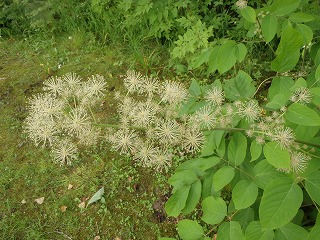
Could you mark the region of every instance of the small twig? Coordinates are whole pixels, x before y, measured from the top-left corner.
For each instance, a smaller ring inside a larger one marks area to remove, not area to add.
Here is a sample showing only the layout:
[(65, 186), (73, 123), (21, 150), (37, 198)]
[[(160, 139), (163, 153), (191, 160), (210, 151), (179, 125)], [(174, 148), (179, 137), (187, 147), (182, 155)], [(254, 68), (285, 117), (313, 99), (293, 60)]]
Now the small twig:
[(261, 82), (258, 87), (256, 91), (251, 97), (252, 98), (257, 94), (263, 84), (269, 80), (273, 78), (274, 77), (270, 77), (266, 79)]

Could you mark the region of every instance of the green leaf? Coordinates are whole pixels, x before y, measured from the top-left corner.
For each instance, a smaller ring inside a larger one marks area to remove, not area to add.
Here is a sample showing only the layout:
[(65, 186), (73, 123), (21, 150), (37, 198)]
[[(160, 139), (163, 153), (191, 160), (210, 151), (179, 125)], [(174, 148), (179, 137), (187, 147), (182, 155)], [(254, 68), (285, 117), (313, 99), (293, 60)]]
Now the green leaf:
[(216, 165), (220, 162), (221, 159), (215, 156), (210, 156), (212, 157), (204, 158), (198, 158), (189, 160), (179, 165), (176, 170), (180, 171), (184, 170), (197, 169), (204, 171)]
[(202, 220), (207, 223), (212, 225), (220, 223), (225, 217), (227, 213), (227, 206), (225, 202), (222, 198), (216, 198), (212, 196), (208, 196), (210, 197), (205, 198), (202, 203), (201, 205), (202, 207), (203, 215), (201, 219)]
[[(316, 105), (316, 106), (320, 106), (320, 87), (313, 87), (315, 88), (311, 88), (310, 91), (312, 94), (312, 103)], [(320, 69), (319, 66), (318, 68)]]
[(261, 160), (256, 166), (254, 166), (253, 170), (255, 178), (254, 181), (257, 185), (259, 187), (262, 189), (265, 189), (266, 187), (272, 180), (286, 176), (284, 174), (278, 171), (271, 165), (265, 160)]
[(235, 56), (238, 62), (242, 62), (244, 59), (247, 53), (247, 49), (245, 45), (241, 43), (240, 43), (236, 45), (235, 48)]
[(184, 186), (190, 185), (194, 182), (198, 180), (198, 178), (196, 174), (190, 169), (186, 170), (185, 170), (177, 172), (168, 179), (168, 182), (174, 187), (173, 192), (174, 192), (178, 189)]
[(273, 180), (265, 189), (262, 197), (260, 206), (259, 211), (260, 221), (263, 229), (274, 229), (279, 228), (287, 224), (293, 219), (301, 205), (303, 198), (303, 194), (301, 189), (298, 185), (294, 183), (292, 179), (287, 177)]
[(231, 222), (226, 222), (221, 225), (218, 230), (217, 236), (217, 240), (245, 240), (245, 238), (240, 225), (238, 222), (234, 221), (229, 221)]
[(201, 181), (199, 180), (195, 182), (191, 185), (191, 187), (188, 196), (187, 201), (186, 199), (186, 204), (182, 211), (184, 215), (188, 214), (192, 211), (194, 210), (194, 209), (197, 205), (199, 201), (201, 196), (202, 186)]
[(275, 239), (279, 239), (296, 240), (306, 240), (308, 236), (308, 232), (302, 227), (297, 225), (290, 222), (289, 223), (282, 227), (278, 229), (276, 229), (275, 234)]
[(236, 58), (234, 53), (235, 47), (235, 41), (231, 40), (228, 40), (222, 44), (220, 48), (216, 57), (217, 70), (218, 70), (220, 74), (223, 74), (234, 66), (236, 62)]
[(235, 170), (233, 167), (229, 166), (224, 166), (218, 170), (213, 176), (213, 180), (212, 184), (214, 188), (215, 191), (219, 191), (220, 190), (224, 187), (234, 178), (235, 174)]
[(263, 18), (261, 25), (262, 35), (265, 38), (266, 42), (267, 43), (271, 41), (274, 37), (277, 31), (278, 23), (278, 19), (275, 15), (269, 14)]
[(235, 78), (233, 78), (227, 81), (225, 81), (224, 88), (225, 94), (227, 99), (234, 101), (238, 100), (242, 98), (249, 98), (255, 93), (256, 89), (254, 85), (253, 84), (252, 78), (245, 72), (241, 70), (240, 70)]
[(247, 180), (240, 180), (233, 189), (232, 194), (232, 198), (236, 209), (244, 209), (250, 206), (255, 202), (258, 195), (258, 188), (255, 183), (251, 182)]
[(181, 212), (181, 210), (185, 207), (189, 192), (189, 191), (191, 187), (190, 185), (188, 186), (184, 186), (179, 189), (174, 193), (171, 196), (168, 200), (165, 205), (165, 210), (169, 217), (170, 216), (177, 217)]
[(272, 100), (268, 103), (266, 105), (267, 108), (273, 110), (278, 110), (282, 107), (285, 106), (288, 100), (288, 98), (286, 98), (286, 96), (280, 93), (278, 94), (276, 94)]
[(199, 67), (204, 63), (208, 62), (209, 61), (210, 53), (211, 53), (209, 49), (205, 49), (202, 53), (195, 58), (194, 62), (190, 65), (189, 66), (189, 70), (194, 69)]
[(272, 81), (271, 85), (268, 91), (268, 100), (271, 101), (277, 94), (281, 94), (285, 96), (285, 99), (289, 100), (289, 99), (292, 94), (292, 93), (290, 90), (290, 89), (294, 84), (294, 82), (292, 78), (288, 77), (274, 77)]
[(268, 162), (272, 165), (277, 168), (289, 168), (290, 166), (290, 156), (288, 150), (284, 149), (281, 149), (278, 143), (274, 142), (269, 142), (264, 146), (263, 151), (265, 156)]
[(320, 204), (320, 171), (318, 170), (308, 175), (305, 179), (305, 187), (312, 200), (316, 202), (318, 204)]
[(320, 118), (317, 112), (316, 112), (310, 108), (305, 105), (297, 103), (293, 103), (293, 104), (289, 106), (287, 111), (285, 114), (285, 118), (291, 122), (293, 123), (302, 125), (307, 126), (316, 126), (320, 125)]
[(291, 21), (296, 23), (309, 22), (314, 20), (317, 19), (313, 16), (312, 15), (301, 12), (297, 12), (299, 13), (292, 13), (289, 18)]
[(320, 224), (316, 224), (311, 230), (308, 236), (307, 240), (313, 240), (317, 239), (320, 235)]
[(303, 36), (304, 41), (304, 45), (307, 45), (312, 41), (313, 37), (313, 32), (311, 28), (304, 24), (297, 24), (296, 27), (295, 27), (298, 32), (300, 32), (301, 36)]
[(104, 193), (104, 187), (103, 187), (99, 189), (92, 197), (87, 204), (87, 208), (88, 206), (89, 205), (93, 203), (96, 202), (102, 198)]
[(251, 161), (255, 161), (256, 160), (261, 156), (262, 150), (262, 145), (256, 142), (258, 141), (254, 140), (251, 142), (250, 149), (251, 157)]
[(275, 0), (272, 4), (270, 8), (270, 12), (271, 12), (278, 16), (283, 16), (289, 14), (293, 12), (297, 9), (300, 4), (300, 0)]
[(253, 8), (249, 6), (246, 6), (244, 9), (240, 10), (239, 11), (242, 17), (243, 16), (248, 22), (255, 23), (256, 21), (256, 14)]
[[(250, 222), (254, 221), (255, 210), (253, 208), (249, 207), (250, 208), (243, 209), (236, 212), (232, 219), (234, 221), (236, 221), (240, 223), (242, 229), (246, 229)], [(230, 211), (230, 206), (229, 209)]]
[(188, 219), (183, 219), (185, 220), (181, 220), (177, 225), (178, 234), (182, 240), (197, 240), (201, 238), (204, 234), (203, 228), (196, 222)]
[(236, 132), (232, 137), (228, 146), (228, 160), (236, 166), (240, 165), (244, 160), (246, 156), (247, 143), (247, 139), (242, 133)]
[(246, 229), (245, 234), (245, 239), (248, 240), (269, 240), (274, 238), (274, 234), (273, 230), (267, 230), (263, 231), (259, 221), (254, 221), (250, 223)]
[(320, 80), (320, 65), (318, 65), (318, 66), (315, 73), (315, 78), (316, 80)]
[(190, 85), (189, 89), (189, 93), (193, 96), (198, 97), (201, 93), (201, 88), (197, 81), (193, 79)]
[(211, 73), (212, 73), (216, 70), (217, 70), (218, 63), (218, 59), (217, 57), (221, 46), (216, 46), (211, 50), (208, 63), (208, 74)]
[(283, 31), (281, 39), (276, 52), (277, 56), (272, 62), (271, 65), (271, 69), (278, 72), (285, 72), (290, 70), (294, 68), (298, 61), (300, 56), (300, 49), (304, 44), (304, 40), (302, 35), (289, 24), (288, 24)]

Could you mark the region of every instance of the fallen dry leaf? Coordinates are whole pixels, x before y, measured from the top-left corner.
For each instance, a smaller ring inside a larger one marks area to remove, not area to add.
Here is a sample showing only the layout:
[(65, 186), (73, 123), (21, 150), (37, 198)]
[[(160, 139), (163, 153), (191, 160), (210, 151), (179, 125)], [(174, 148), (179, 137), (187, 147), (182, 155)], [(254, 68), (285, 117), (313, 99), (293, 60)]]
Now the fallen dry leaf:
[(78, 207), (83, 209), (83, 207), (84, 209), (86, 205), (85, 202), (81, 202), (78, 206)]
[(67, 189), (70, 190), (74, 187), (73, 186), (72, 184), (69, 184)]
[(64, 206), (64, 205), (60, 207), (61, 212), (65, 212), (67, 208), (67, 206)]
[(43, 203), (45, 198), (44, 197), (40, 197), (42, 198), (35, 199), (35, 202), (41, 205)]

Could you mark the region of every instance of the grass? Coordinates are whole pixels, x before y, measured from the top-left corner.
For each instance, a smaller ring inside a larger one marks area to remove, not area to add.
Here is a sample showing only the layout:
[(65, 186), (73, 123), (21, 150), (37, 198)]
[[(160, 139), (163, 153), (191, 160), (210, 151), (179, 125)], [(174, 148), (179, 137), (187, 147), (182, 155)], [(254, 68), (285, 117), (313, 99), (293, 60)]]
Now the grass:
[[(154, 203), (161, 201), (169, 191), (165, 174), (157, 173), (135, 166), (129, 158), (120, 157), (117, 153), (110, 151), (110, 146), (103, 142), (98, 146), (82, 152), (79, 161), (70, 167), (60, 167), (52, 162), (47, 150), (33, 146), (28, 140), (23, 132), (23, 121), (27, 114), (26, 104), (28, 97), (40, 91), (44, 80), (53, 75), (61, 75), (68, 72), (75, 72), (83, 77), (98, 74), (105, 76), (109, 83), (110, 91), (100, 109), (100, 114), (108, 118), (114, 118), (112, 89), (121, 89), (121, 80), (119, 76), (125, 73), (129, 66), (137, 66), (143, 73), (160, 72), (164, 74), (171, 74), (161, 63), (164, 57), (162, 51), (150, 44), (149, 49), (129, 51), (120, 47), (98, 46), (90, 36), (84, 37), (80, 33), (56, 39), (45, 39), (39, 38), (23, 40), (8, 39), (0, 41), (0, 127), (1, 131), (0, 142), (0, 204), (0, 239), (100, 239), (130, 239), (147, 239), (156, 239), (160, 236), (176, 236), (174, 223), (168, 219), (164, 221), (163, 210), (153, 208)], [(78, 207), (80, 203), (87, 202), (101, 187), (105, 188), (104, 201), (100, 201), (85, 208)], [(39, 204), (34, 201), (44, 196), (43, 204)]]

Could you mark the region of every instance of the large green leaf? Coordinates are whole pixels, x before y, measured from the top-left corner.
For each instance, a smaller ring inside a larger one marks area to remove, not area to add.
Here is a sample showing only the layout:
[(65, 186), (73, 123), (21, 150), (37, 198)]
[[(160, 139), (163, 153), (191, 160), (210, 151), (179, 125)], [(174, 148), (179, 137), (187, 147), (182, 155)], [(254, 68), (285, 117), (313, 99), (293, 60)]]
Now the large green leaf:
[(240, 165), (244, 160), (246, 156), (247, 144), (247, 139), (242, 133), (238, 132), (232, 136), (232, 137), (228, 146), (228, 160), (236, 166)]
[(210, 156), (212, 157), (202, 158), (197, 158), (189, 160), (185, 162), (184, 162), (177, 167), (176, 170), (179, 171), (191, 169), (193, 170), (198, 169), (202, 171), (205, 171), (214, 166), (218, 164), (221, 160), (221, 159), (215, 156)]
[(278, 171), (271, 165), (265, 160), (261, 160), (253, 169), (254, 175), (255, 176), (254, 181), (260, 189), (265, 189), (266, 187), (272, 180), (286, 176), (284, 174)]
[(185, 206), (182, 211), (184, 215), (188, 214), (192, 211), (194, 210), (194, 209), (197, 205), (199, 201), (201, 196), (202, 186), (201, 181), (199, 180), (195, 182), (191, 185), (191, 187), (189, 191), (188, 198), (187, 198)]
[[(320, 105), (320, 87), (313, 87), (315, 88), (311, 88), (310, 91), (312, 94), (312, 103), (319, 107)], [(320, 66), (318, 67), (319, 69), (320, 71)]]
[(176, 217), (180, 214), (182, 209), (185, 207), (189, 192), (189, 191), (191, 187), (189, 184), (188, 186), (184, 186), (179, 189), (174, 193), (171, 196), (166, 203), (165, 206), (166, 213), (170, 216)]
[(207, 223), (212, 225), (220, 223), (225, 217), (227, 213), (227, 206), (225, 202), (222, 198), (216, 198), (212, 196), (209, 196), (203, 200), (201, 205), (202, 207), (203, 215), (201, 219), (202, 220)]
[(309, 14), (301, 12), (296, 12), (298, 13), (294, 13), (290, 14), (290, 15), (289, 19), (293, 22), (297, 23), (308, 22), (312, 21), (316, 19), (315, 17)]
[(233, 189), (232, 194), (232, 198), (236, 209), (242, 209), (246, 208), (250, 206), (256, 201), (258, 194), (258, 188), (255, 183), (252, 182), (248, 180), (240, 180)]
[(304, 45), (307, 45), (312, 41), (313, 37), (313, 33), (312, 29), (308, 26), (304, 24), (297, 24), (296, 27), (295, 27), (298, 32), (300, 32), (301, 36), (303, 36), (304, 41)]
[(218, 230), (217, 236), (217, 240), (245, 240), (245, 238), (240, 225), (238, 222), (234, 221), (229, 221), (231, 222), (226, 222), (221, 225)]
[[(248, 208), (237, 211), (235, 215), (233, 216), (232, 220), (235, 221), (239, 222), (243, 230), (246, 229), (249, 224), (253, 221), (254, 221), (255, 210), (253, 208), (249, 207)], [(230, 211), (230, 206), (229, 209)]]
[(308, 175), (305, 179), (305, 186), (308, 193), (312, 199), (314, 201), (318, 204), (320, 205), (320, 171), (318, 170)]
[(320, 124), (320, 118), (317, 112), (305, 105), (297, 103), (293, 103), (293, 104), (289, 106), (287, 111), (285, 114), (285, 118), (291, 122), (293, 123), (302, 125), (307, 126), (319, 126)]
[(236, 42), (232, 40), (228, 40), (222, 44), (219, 50), (219, 52), (217, 56), (217, 68), (220, 74), (223, 74), (234, 66), (236, 62), (236, 58), (234, 53), (235, 47)]
[(261, 25), (262, 34), (266, 41), (266, 43), (270, 42), (274, 37), (277, 31), (278, 24), (278, 20), (276, 16), (271, 14), (267, 14), (263, 19)]
[(272, 165), (277, 168), (289, 168), (290, 166), (290, 157), (289, 153), (287, 149), (281, 149), (278, 143), (274, 142), (269, 142), (264, 146), (263, 151), (265, 156), (268, 162)]
[(298, 61), (300, 56), (300, 48), (303, 46), (304, 42), (303, 36), (289, 24), (288, 24), (284, 30), (283, 31), (281, 39), (276, 52), (277, 56), (272, 62), (271, 65), (271, 69), (278, 72), (285, 72), (290, 70), (294, 68)]
[(294, 240), (306, 240), (308, 236), (308, 232), (302, 227), (293, 223), (289, 222), (289, 223), (282, 227), (278, 229), (276, 229), (275, 234), (275, 239)]
[(213, 175), (213, 180), (212, 184), (215, 191), (219, 191), (220, 190), (228, 184), (234, 178), (235, 174), (235, 170), (233, 167), (229, 166), (225, 166), (221, 168)]
[(249, 22), (254, 23), (256, 22), (256, 15), (255, 11), (252, 7), (248, 6), (247, 6), (243, 9), (239, 10), (240, 14)]
[(240, 43), (236, 45), (235, 48), (235, 56), (238, 62), (242, 62), (244, 59), (247, 53), (247, 49), (245, 45), (242, 43)]
[(270, 10), (270, 11), (278, 16), (283, 16), (291, 13), (297, 9), (300, 4), (300, 1), (302, 0), (275, 0), (272, 4)]
[(250, 149), (251, 157), (251, 161), (255, 161), (256, 160), (261, 156), (262, 150), (262, 145), (256, 142), (258, 141), (254, 140), (251, 142)]
[(198, 178), (196, 174), (191, 170), (187, 169), (187, 170), (180, 171), (171, 176), (168, 181), (174, 188), (173, 191), (174, 192), (184, 186), (187, 186), (198, 180)]
[(252, 78), (245, 72), (240, 70), (235, 78), (233, 78), (227, 81), (225, 81), (224, 89), (227, 100), (228, 99), (232, 101), (238, 100), (242, 98), (247, 98), (252, 97), (256, 90), (255, 86), (253, 84)]
[(273, 230), (267, 230), (263, 231), (259, 221), (254, 221), (250, 223), (246, 229), (245, 234), (245, 239), (248, 240), (268, 240), (273, 239), (274, 235), (274, 234)]
[(318, 239), (318, 238), (320, 235), (320, 224), (316, 224), (311, 230), (308, 236), (307, 240), (313, 240)]
[(288, 101), (289, 99), (292, 94), (292, 93), (290, 90), (290, 89), (294, 84), (294, 82), (292, 78), (290, 77), (273, 77), (271, 85), (268, 91), (268, 100), (270, 101), (278, 94), (283, 94)]
[(196, 222), (188, 219), (183, 219), (185, 220), (181, 220), (177, 225), (178, 234), (182, 240), (197, 240), (201, 238), (204, 234), (203, 228)]
[(303, 194), (301, 188), (289, 178), (287, 177), (273, 180), (265, 189), (262, 197), (260, 206), (259, 213), (261, 225), (263, 229), (274, 229), (279, 228), (289, 223), (293, 219), (301, 205), (303, 198)]

